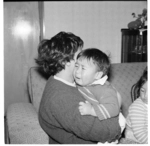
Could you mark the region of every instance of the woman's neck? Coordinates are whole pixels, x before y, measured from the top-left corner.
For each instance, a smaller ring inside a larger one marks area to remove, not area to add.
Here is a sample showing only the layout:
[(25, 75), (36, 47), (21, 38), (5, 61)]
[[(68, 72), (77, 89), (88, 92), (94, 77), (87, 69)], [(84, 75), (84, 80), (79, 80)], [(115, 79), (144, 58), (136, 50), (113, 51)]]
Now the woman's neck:
[(62, 71), (56, 74), (55, 76), (60, 78), (68, 82), (73, 83), (74, 83), (74, 80), (73, 75), (68, 72), (69, 71), (62, 70)]

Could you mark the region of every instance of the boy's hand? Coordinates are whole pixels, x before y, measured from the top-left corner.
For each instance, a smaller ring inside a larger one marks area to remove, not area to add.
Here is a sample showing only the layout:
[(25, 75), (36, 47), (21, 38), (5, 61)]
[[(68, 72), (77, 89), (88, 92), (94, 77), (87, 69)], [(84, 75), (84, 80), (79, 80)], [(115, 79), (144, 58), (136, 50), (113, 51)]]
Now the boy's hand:
[(83, 102), (79, 102), (79, 111), (81, 115), (91, 115), (92, 109), (92, 105), (87, 101)]

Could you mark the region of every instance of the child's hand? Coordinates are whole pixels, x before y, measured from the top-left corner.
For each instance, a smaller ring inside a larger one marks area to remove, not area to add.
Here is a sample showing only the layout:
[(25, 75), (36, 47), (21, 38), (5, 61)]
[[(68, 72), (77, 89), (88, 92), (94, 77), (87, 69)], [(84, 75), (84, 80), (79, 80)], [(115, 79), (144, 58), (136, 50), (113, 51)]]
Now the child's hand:
[(92, 107), (92, 105), (87, 101), (83, 102), (79, 102), (79, 110), (81, 115), (91, 115)]

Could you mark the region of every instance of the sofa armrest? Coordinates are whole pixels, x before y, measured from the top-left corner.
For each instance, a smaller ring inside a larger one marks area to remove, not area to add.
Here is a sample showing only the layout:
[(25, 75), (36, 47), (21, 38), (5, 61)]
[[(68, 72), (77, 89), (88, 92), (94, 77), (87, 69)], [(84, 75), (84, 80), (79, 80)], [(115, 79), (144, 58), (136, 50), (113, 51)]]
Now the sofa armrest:
[(7, 111), (6, 117), (7, 119), (8, 132), (9, 136), (9, 140), (11, 144), (48, 144), (49, 142), (49, 138), (48, 136), (39, 125), (38, 117), (37, 113), (35, 109), (31, 103), (15, 103), (11, 105), (10, 105)]

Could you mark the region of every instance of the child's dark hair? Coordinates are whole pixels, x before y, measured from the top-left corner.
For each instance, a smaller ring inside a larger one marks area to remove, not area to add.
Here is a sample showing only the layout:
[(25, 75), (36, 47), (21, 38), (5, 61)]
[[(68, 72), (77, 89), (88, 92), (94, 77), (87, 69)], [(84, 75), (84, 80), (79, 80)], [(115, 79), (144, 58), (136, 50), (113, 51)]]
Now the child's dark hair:
[(131, 90), (132, 96), (131, 94), (132, 98), (132, 102), (137, 99), (140, 95), (140, 90), (141, 88), (147, 80), (148, 79), (147, 72), (147, 68), (146, 66), (145, 70), (144, 70), (142, 75), (136, 84), (133, 85)]
[(83, 40), (79, 37), (75, 35), (72, 33), (60, 32), (49, 40), (45, 39), (46, 40), (41, 41), (38, 47), (38, 58), (36, 59), (35, 60), (38, 65), (43, 68), (44, 72), (48, 73), (50, 75), (54, 75), (58, 73), (62, 70), (66, 68), (65, 67), (66, 62), (69, 62), (74, 59), (74, 55), (78, 50), (80, 47), (82, 50), (83, 44)]
[(96, 48), (90, 48), (83, 50), (78, 54), (77, 59), (81, 58), (85, 59), (84, 58), (89, 60), (92, 59), (93, 63), (97, 65), (100, 72), (101, 71), (103, 72), (103, 76), (107, 75), (109, 71), (110, 67), (110, 62), (109, 58), (105, 53), (100, 50)]

